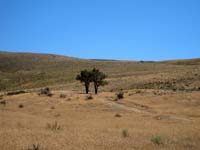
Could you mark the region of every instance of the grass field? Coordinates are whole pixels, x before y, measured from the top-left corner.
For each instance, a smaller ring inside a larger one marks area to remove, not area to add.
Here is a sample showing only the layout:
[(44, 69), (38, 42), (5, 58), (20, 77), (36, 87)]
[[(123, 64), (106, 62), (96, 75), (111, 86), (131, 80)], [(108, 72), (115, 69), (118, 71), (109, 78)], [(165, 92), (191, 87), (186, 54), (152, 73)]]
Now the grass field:
[[(90, 150), (97, 149), (125, 150), (140, 149), (146, 150), (163, 149), (178, 150), (176, 149), (187, 150), (191, 149), (197, 150), (200, 146), (200, 109), (199, 92), (181, 92), (144, 90), (139, 93), (133, 90), (126, 91), (125, 98), (119, 101), (114, 101), (115, 97), (115, 93), (111, 92), (103, 92), (89, 100), (85, 100), (85, 94), (80, 94), (69, 91), (54, 91), (54, 97), (39, 96), (35, 93), (30, 93), (13, 96), (6, 96), (3, 98), (7, 101), (7, 106), (0, 106), (0, 146), (2, 150), (22, 150), (33, 149), (32, 144), (40, 145), (40, 149), (51, 150), (60, 149), (58, 150), (78, 149)], [(59, 98), (60, 93), (65, 93), (67, 98)], [(159, 92), (161, 95), (155, 95), (155, 92)], [(18, 106), (23, 104), (23, 109)]]
[[(158, 150), (200, 150), (200, 59), (153, 62), (139, 62), (103, 60), (85, 60), (61, 56), (20, 53), (8, 53), (2, 52), (0, 55), (0, 83), (1, 87), (0, 110), (0, 149), (3, 150)], [(107, 81), (110, 83), (102, 88), (101, 86), (99, 95), (92, 95), (93, 99), (87, 99), (84, 93), (84, 88), (79, 82), (74, 79), (76, 75), (81, 69), (97, 67), (108, 75)], [(37, 95), (38, 89), (47, 86), (52, 89), (53, 97)], [(7, 91), (18, 90), (22, 89), (30, 92), (11, 96), (6, 95)], [(116, 93), (119, 89), (123, 89), (124, 94), (124, 98), (116, 101)], [(66, 95), (62, 99), (60, 95)]]
[(138, 62), (124, 61), (120, 61), (92, 60), (86, 60), (68, 57), (53, 55), (42, 54), (20, 53), (12, 53), (0, 52), (0, 90), (3, 91), (35, 88), (47, 86), (66, 87), (71, 90), (80, 89), (79, 84), (76, 84), (75, 77), (80, 70), (85, 69), (90, 69), (95, 67), (106, 73), (108, 77), (109, 85), (103, 89), (108, 90), (115, 90), (120, 88), (127, 89), (139, 88), (154, 89), (175, 89), (179, 90), (183, 89), (198, 90), (200, 87), (200, 59), (186, 60), (169, 61), (157, 62), (146, 62), (142, 61)]

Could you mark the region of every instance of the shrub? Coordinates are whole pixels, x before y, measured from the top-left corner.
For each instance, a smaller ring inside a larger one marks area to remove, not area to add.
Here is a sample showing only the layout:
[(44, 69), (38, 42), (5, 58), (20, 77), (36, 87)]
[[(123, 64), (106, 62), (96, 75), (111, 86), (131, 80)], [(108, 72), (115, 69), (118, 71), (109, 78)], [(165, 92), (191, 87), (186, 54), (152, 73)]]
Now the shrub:
[(48, 87), (45, 88), (40, 90), (39, 95), (44, 95), (52, 97), (51, 96), (53, 95)]
[(94, 98), (93, 97), (91, 93), (90, 95), (88, 95), (86, 96), (86, 100), (90, 100)]
[(53, 106), (51, 106), (51, 109), (55, 109), (55, 107)]
[(175, 87), (171, 90), (176, 91), (177, 91), (177, 87), (176, 89)]
[(25, 106), (23, 104), (18, 104), (20, 105), (17, 107), (22, 108)]
[(136, 90), (136, 94), (142, 93), (142, 91), (140, 90)]
[(162, 144), (162, 140), (161, 136), (153, 136), (151, 139), (151, 141), (155, 144), (159, 145)]
[(115, 113), (115, 117), (121, 117), (121, 115), (117, 113), (116, 115)]
[(128, 96), (130, 96), (135, 95), (133, 93), (129, 93)]
[(116, 93), (117, 99), (123, 99), (124, 97), (124, 92), (122, 91), (118, 91), (120, 92)]
[(60, 94), (60, 98), (66, 98), (66, 94), (62, 93)]
[(6, 102), (7, 101), (4, 100), (0, 101), (0, 104), (6, 106)]
[(122, 136), (125, 137), (123, 138), (128, 137), (128, 130), (127, 129), (123, 129), (122, 132)]

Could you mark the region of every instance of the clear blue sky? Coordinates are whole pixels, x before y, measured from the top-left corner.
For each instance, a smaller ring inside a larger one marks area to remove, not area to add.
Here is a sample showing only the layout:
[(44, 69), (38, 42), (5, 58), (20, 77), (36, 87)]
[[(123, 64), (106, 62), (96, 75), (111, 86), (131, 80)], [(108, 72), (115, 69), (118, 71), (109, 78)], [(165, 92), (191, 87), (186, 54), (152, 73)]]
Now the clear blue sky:
[(152, 60), (175, 59), (200, 57), (200, 0), (0, 0), (0, 51), (31, 52), (50, 53), (85, 58), (98, 58), (136, 60)]

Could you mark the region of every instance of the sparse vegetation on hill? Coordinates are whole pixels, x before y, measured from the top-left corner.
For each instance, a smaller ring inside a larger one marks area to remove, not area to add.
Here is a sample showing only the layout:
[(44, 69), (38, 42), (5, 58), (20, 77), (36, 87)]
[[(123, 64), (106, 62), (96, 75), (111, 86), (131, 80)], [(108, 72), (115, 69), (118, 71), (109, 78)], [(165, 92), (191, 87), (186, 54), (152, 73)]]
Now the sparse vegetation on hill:
[(120, 88), (127, 89), (135, 88), (156, 89), (186, 89), (195, 90), (199, 89), (200, 85), (200, 59), (188, 60), (175, 61), (153, 62), (137, 62), (125, 61), (87, 60), (55, 55), (42, 54), (20, 53), (14, 53), (0, 52), (0, 90), (3, 91), (24, 89), (39, 88), (48, 86), (57, 88), (61, 87), (73, 90), (80, 90), (81, 86), (78, 84), (74, 78), (81, 70), (86, 69), (97, 68), (108, 76), (107, 80), (110, 84), (106, 86), (105, 85), (104, 90), (119, 90)]

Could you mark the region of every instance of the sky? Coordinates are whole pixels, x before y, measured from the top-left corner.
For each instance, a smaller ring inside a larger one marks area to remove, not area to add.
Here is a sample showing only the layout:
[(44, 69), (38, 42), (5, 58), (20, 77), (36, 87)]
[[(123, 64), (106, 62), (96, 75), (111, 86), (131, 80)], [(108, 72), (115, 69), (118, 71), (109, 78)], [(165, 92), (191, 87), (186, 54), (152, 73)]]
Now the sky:
[(200, 0), (0, 0), (0, 51), (25, 52), (57, 54), (82, 58), (101, 59), (141, 60), (166, 60), (173, 59), (200, 58)]

